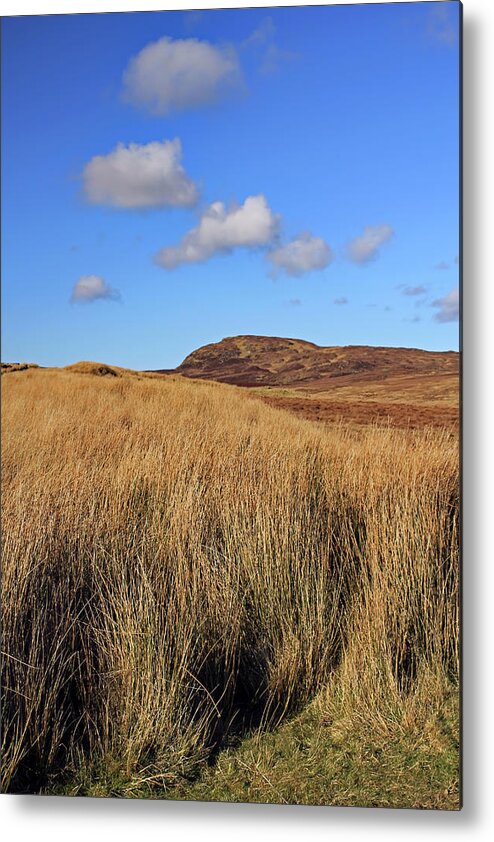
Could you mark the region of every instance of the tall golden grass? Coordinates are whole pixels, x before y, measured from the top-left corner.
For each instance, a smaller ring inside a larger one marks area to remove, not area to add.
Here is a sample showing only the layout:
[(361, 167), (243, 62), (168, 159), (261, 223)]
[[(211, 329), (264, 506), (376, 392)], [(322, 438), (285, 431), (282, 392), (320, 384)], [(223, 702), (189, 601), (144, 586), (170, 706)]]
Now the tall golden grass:
[(26, 370), (3, 377), (3, 790), (24, 791), (49, 787), (78, 763), (99, 760), (123, 769), (130, 789), (145, 784), (170, 787), (179, 776), (193, 774), (228, 733), (254, 724), (269, 725), (309, 699), (338, 669), (342, 692), (353, 715), (384, 722), (401, 715), (412, 697), (426, 705), (436, 683), (457, 681), (458, 670), (458, 449), (452, 435), (430, 430), (409, 432), (375, 427), (356, 432), (342, 427), (325, 428), (272, 409), (232, 387), (173, 378), (97, 377), (63, 371)]

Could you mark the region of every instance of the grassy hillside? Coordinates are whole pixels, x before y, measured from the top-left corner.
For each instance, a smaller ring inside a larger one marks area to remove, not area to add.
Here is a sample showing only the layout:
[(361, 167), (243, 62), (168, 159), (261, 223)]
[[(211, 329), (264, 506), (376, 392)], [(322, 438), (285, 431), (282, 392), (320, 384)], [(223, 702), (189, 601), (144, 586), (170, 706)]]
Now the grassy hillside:
[[(173, 378), (97, 377), (84, 373), (28, 369), (3, 379), (3, 689), (3, 790), (57, 791), (174, 797), (204, 793), (241, 800), (273, 800), (273, 795), (226, 775), (218, 788), (206, 766), (217, 759), (217, 774), (225, 767), (223, 749), (248, 733), (263, 746), (258, 764), (261, 781), (273, 767), (276, 738), (297, 719), (280, 724), (300, 711), (315, 741), (327, 734), (350, 761), (331, 765), (331, 752), (323, 746), (312, 777), (289, 741), (285, 754), (293, 774), (275, 778), (276, 800), (310, 801), (314, 779), (326, 776), (327, 803), (347, 803), (359, 789), (358, 803), (387, 803), (388, 794), (345, 785), (348, 763), (356, 771), (358, 756), (371, 744), (384, 780), (387, 745), (402, 741), (389, 780), (397, 780), (396, 765), (402, 763), (403, 797), (413, 806), (457, 808), (457, 728), (450, 716), (458, 680), (458, 457), (456, 438), (440, 430), (322, 427), (249, 399), (231, 386)], [(306, 703), (315, 697), (329, 712), (314, 720)], [(424, 767), (433, 780), (434, 804), (425, 796)], [(425, 739), (429, 761), (410, 762)], [(447, 764), (440, 762), (448, 727)]]

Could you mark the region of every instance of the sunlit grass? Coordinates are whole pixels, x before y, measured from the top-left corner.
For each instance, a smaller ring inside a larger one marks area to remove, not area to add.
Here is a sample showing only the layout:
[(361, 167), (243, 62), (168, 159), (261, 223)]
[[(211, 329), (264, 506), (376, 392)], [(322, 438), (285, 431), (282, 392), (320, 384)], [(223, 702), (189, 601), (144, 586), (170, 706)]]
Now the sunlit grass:
[[(246, 398), (240, 390), (217, 384), (190, 382), (178, 378), (98, 377), (73, 372), (32, 370), (8, 373), (3, 379), (3, 790), (52, 791), (72, 776), (76, 791), (124, 795), (151, 793), (168, 797), (202, 772), (208, 759), (233, 737), (248, 730), (272, 728), (330, 687), (345, 734), (371, 733), (384, 744), (389, 733), (415, 733), (428, 709), (439, 709), (458, 678), (458, 510), (457, 443), (450, 433), (369, 428), (360, 431), (320, 427)], [(327, 797), (338, 804), (338, 791)]]

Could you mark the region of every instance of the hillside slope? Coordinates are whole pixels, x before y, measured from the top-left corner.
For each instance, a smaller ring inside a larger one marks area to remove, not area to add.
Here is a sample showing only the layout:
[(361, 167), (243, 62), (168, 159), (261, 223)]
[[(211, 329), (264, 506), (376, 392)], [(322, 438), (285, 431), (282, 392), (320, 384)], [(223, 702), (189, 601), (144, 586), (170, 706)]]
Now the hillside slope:
[(268, 386), (324, 390), (334, 385), (341, 386), (357, 380), (361, 382), (383, 380), (389, 377), (417, 375), (458, 375), (459, 365), (459, 355), (455, 352), (433, 352), (416, 349), (360, 346), (332, 347), (321, 347), (309, 342), (297, 339), (259, 336), (239, 336), (225, 338), (219, 342), (204, 346), (191, 353), (175, 371), (187, 377), (220, 381), (242, 386)]

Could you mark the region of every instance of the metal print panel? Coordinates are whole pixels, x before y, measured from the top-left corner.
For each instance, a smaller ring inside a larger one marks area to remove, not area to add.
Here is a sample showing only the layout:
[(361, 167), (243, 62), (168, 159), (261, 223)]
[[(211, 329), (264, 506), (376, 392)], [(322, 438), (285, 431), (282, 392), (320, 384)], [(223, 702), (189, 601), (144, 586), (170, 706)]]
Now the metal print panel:
[(3, 18), (2, 25), (3, 174), (2, 789), (11, 793), (459, 810), (459, 379), (461, 3), (440, 2)]

